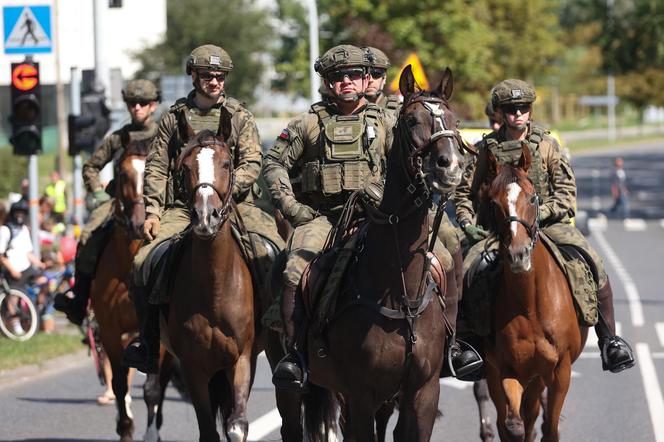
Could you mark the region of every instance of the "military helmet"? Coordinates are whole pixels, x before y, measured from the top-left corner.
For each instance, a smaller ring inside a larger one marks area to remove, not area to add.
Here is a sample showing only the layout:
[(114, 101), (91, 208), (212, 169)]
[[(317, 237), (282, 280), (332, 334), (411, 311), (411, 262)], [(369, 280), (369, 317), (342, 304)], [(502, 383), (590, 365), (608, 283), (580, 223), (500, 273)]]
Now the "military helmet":
[(190, 75), (193, 69), (204, 68), (202, 69), (220, 70), (226, 72), (230, 72), (234, 66), (228, 53), (220, 47), (208, 44), (195, 48), (191, 53), (187, 60), (186, 67), (186, 71), (187, 75)]
[(125, 102), (133, 100), (161, 101), (161, 93), (154, 83), (148, 80), (138, 79), (128, 82), (122, 92), (122, 97)]
[(389, 59), (385, 53), (379, 49), (374, 47), (367, 46), (363, 48), (368, 54), (369, 62), (371, 67), (379, 68), (384, 69), (388, 69), (391, 64)]
[(314, 65), (314, 69), (321, 77), (332, 71), (347, 67), (356, 66), (365, 67), (369, 65), (369, 57), (367, 52), (353, 45), (339, 45), (330, 49), (315, 61)]
[(493, 87), (491, 95), (491, 101), (494, 108), (506, 104), (519, 104), (524, 103), (528, 104), (534, 102), (536, 99), (536, 93), (534, 87), (525, 81), (517, 79), (507, 79), (502, 81)]
[(29, 213), (29, 206), (28, 202), (24, 199), (20, 199), (12, 204), (10, 208), (10, 214), (13, 214), (18, 211), (22, 211), (26, 213)]
[(485, 108), (485, 115), (490, 119), (494, 119), (495, 115), (495, 110), (493, 105), (492, 100), (489, 100), (486, 105)]

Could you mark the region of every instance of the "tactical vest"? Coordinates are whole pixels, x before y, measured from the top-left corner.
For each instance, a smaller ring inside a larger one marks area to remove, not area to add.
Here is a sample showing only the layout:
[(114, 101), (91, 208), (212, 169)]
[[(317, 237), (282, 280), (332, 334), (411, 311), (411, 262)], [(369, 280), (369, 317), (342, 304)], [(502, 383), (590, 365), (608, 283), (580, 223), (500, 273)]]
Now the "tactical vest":
[[(526, 138), (530, 151), (532, 159), (531, 165), (528, 171), (528, 176), (533, 184), (538, 195), (542, 196), (546, 196), (550, 194), (548, 174), (547, 168), (542, 158), (539, 148), (540, 144), (548, 132), (536, 125), (531, 123), (529, 132)], [(522, 151), (522, 140), (515, 140), (499, 142), (494, 137), (486, 137), (485, 142), (499, 164), (508, 164), (517, 165), (521, 157)]]
[(396, 95), (388, 95), (390, 96), (385, 96), (386, 101), (383, 106), (386, 110), (393, 112), (397, 112), (400, 108), (402, 104), (399, 99)]
[(310, 112), (317, 115), (320, 130), (318, 148), (306, 153), (302, 170), (301, 192), (313, 196), (320, 195), (324, 197), (339, 195), (364, 188), (366, 184), (381, 179), (383, 165), (375, 144), (382, 110), (376, 106), (370, 104), (362, 114), (344, 115), (331, 115), (323, 104), (317, 103), (311, 106)]

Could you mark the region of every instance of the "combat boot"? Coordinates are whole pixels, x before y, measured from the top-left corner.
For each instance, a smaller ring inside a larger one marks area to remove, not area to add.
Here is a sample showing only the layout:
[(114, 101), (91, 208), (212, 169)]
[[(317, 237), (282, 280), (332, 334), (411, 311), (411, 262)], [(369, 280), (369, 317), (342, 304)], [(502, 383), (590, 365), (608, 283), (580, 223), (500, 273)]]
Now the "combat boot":
[[(86, 312), (93, 276), (80, 272), (76, 274), (74, 287), (71, 292), (59, 292), (54, 296), (53, 305), (55, 309), (66, 314), (67, 319), (75, 325), (80, 326), (86, 316)], [(69, 293), (73, 293), (72, 297)]]
[[(287, 345), (290, 349), (288, 354), (281, 359), (277, 365), (273, 373), (272, 382), (277, 389), (298, 392), (302, 392), (306, 390), (307, 375), (305, 356), (298, 350), (298, 341), (302, 341), (302, 339), (294, 339), (296, 334), (294, 316), (296, 287), (286, 283), (283, 291), (281, 304), (282, 316)], [(300, 333), (297, 338), (301, 338)]]
[[(445, 303), (445, 308), (444, 312), (448, 330), (446, 355), (440, 377), (453, 376), (460, 380), (467, 381), (474, 381), (483, 378), (483, 370), (484, 363), (478, 351), (472, 346), (464, 341), (456, 338), (456, 325), (458, 309), (459, 296), (460, 292), (457, 286), (457, 281), (455, 269), (453, 268), (446, 272), (447, 283), (447, 292), (444, 297)], [(459, 264), (455, 260), (455, 267)]]
[(598, 292), (599, 321), (595, 327), (596, 334), (599, 338), (598, 345), (601, 353), (602, 365), (603, 370), (618, 373), (635, 365), (635, 361), (631, 346), (621, 337), (616, 335), (615, 330), (615, 324), (612, 289), (608, 278), (606, 283)]
[(158, 373), (159, 367), (159, 352), (160, 340), (159, 317), (159, 307), (148, 303), (146, 298), (147, 290), (143, 289), (132, 289), (132, 295), (139, 319), (140, 327), (140, 336), (132, 341), (125, 350), (123, 356), (123, 365), (134, 368), (147, 374), (153, 374)]

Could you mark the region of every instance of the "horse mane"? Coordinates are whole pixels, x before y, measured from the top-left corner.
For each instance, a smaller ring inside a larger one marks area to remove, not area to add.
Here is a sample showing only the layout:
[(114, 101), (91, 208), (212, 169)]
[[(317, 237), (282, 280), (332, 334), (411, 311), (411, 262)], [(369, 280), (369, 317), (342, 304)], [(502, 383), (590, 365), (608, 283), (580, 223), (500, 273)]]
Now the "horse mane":
[(143, 156), (147, 156), (150, 144), (151, 139), (130, 139), (125, 148), (124, 154), (125, 156), (132, 155)]
[(532, 184), (528, 178), (527, 171), (508, 163), (507, 164), (503, 164), (498, 173), (491, 182), (490, 189), (490, 193), (498, 193), (501, 189), (505, 189), (510, 183), (519, 183), (526, 191), (531, 192), (533, 187)]
[(222, 146), (227, 149), (227, 146), (212, 130), (205, 129), (194, 135), (196, 136), (188, 141), (176, 161), (176, 169), (180, 168), (183, 162), (191, 153), (195, 148), (200, 147), (216, 145), (217, 146)]

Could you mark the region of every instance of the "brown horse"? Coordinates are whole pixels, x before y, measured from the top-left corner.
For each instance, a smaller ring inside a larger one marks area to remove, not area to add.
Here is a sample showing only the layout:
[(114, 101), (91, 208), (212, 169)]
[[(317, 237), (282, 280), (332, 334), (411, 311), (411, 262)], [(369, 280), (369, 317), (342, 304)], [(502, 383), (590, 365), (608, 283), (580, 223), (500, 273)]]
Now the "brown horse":
[(497, 425), (501, 440), (519, 441), (535, 439), (534, 425), (540, 410), (540, 396), (546, 387), (546, 405), (544, 409), (543, 441), (559, 441), (558, 424), (564, 400), (570, 384), (571, 366), (581, 352), (587, 336), (587, 329), (579, 326), (571, 293), (564, 274), (548, 249), (539, 238), (539, 199), (527, 174), (532, 161), (528, 145), (523, 143), (521, 158), (517, 166), (496, 164), (496, 158), (489, 154), (490, 176), (495, 176), (485, 194), (483, 210), (498, 237), (502, 276), (495, 293), (495, 341), (487, 346), (487, 377), (491, 396), (497, 409)]
[(418, 91), (411, 68), (406, 68), (400, 78), (400, 90), (405, 99), (395, 130), (395, 140), (387, 159), (387, 175), (383, 199), (378, 209), (372, 212), (363, 247), (345, 280), (339, 296), (335, 315), (331, 318), (324, 334), (325, 348), (321, 349), (314, 338), (308, 340), (310, 390), (304, 397), (306, 432), (310, 440), (324, 440), (327, 432), (320, 432), (335, 426), (337, 393), (343, 398), (345, 440), (375, 441), (375, 415), (383, 403), (398, 397), (399, 415), (393, 438), (398, 441), (429, 441), (436, 416), (439, 394), (439, 375), (442, 366), (446, 332), (445, 322), (439, 296), (444, 295), (430, 276), (430, 258), (428, 243), (430, 227), (428, 213), (434, 192), (448, 194), (461, 180), (464, 144), (456, 129), (458, 120), (447, 104), (453, 88), (452, 73), (447, 69), (437, 88), (430, 92)]
[(195, 135), (186, 121), (180, 120), (186, 146), (176, 161), (188, 196), (191, 219), (190, 231), (185, 236), (180, 257), (173, 273), (172, 297), (162, 336), (170, 350), (179, 358), (197, 417), (201, 441), (220, 441), (215, 420), (220, 411), (227, 439), (234, 442), (246, 440), (248, 433), (246, 407), (254, 369), (254, 304), (252, 278), (245, 260), (231, 231), (231, 224), (228, 219), (234, 207), (232, 197), (234, 174), (230, 150), (224, 141), (229, 139), (231, 128), (231, 115), (223, 109), (218, 134), (205, 130)]
[[(100, 257), (95, 276), (91, 286), (91, 304), (99, 325), (101, 341), (112, 367), (112, 384), (118, 412), (116, 430), (122, 441), (131, 441), (133, 434), (133, 416), (130, 409), (131, 398), (128, 392), (128, 369), (122, 363), (122, 354), (128, 336), (138, 331), (138, 323), (133, 303), (129, 297), (126, 283), (133, 258), (142, 242), (140, 233), (145, 217), (145, 209), (142, 197), (143, 173), (148, 147), (148, 140), (130, 140), (126, 135), (122, 140), (125, 150), (119, 164), (119, 173), (115, 180), (115, 197), (113, 205), (113, 225), (109, 240)], [(148, 428), (146, 432), (146, 439), (157, 440), (161, 420), (163, 392), (170, 377), (171, 363), (168, 357), (162, 364), (160, 397), (145, 393), (144, 397), (148, 412)]]

